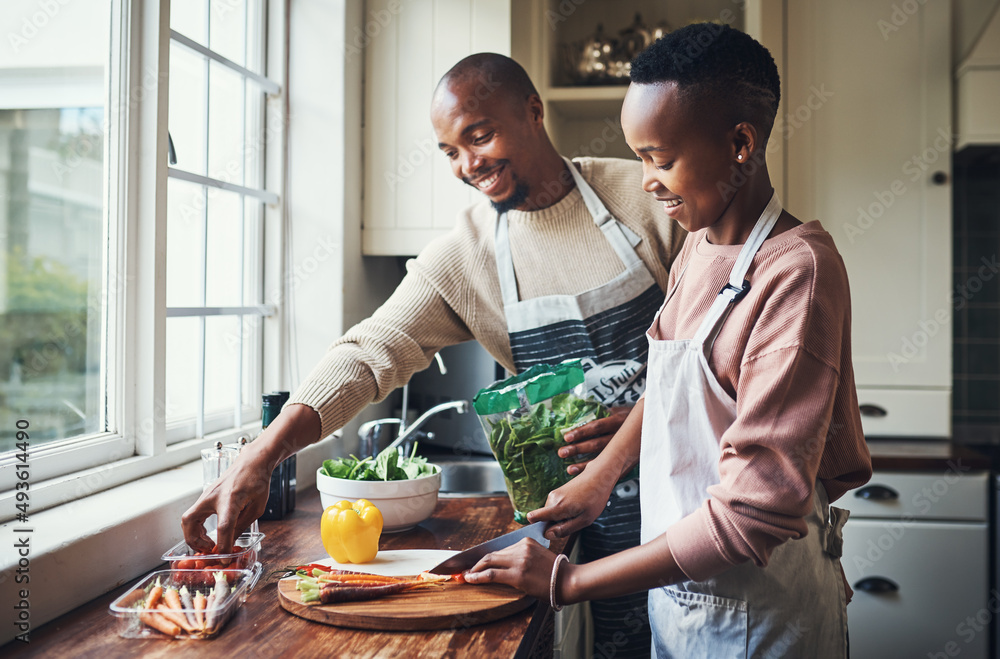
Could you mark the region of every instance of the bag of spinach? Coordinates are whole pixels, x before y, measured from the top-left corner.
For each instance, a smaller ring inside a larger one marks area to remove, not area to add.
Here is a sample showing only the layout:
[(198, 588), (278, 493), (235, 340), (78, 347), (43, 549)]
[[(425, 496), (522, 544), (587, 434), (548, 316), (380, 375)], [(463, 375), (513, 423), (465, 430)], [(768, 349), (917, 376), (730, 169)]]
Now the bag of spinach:
[(563, 362), (557, 365), (536, 365), (520, 374), (495, 383), (479, 392), (472, 401), (485, 431), (491, 448), (501, 467), (517, 522), (527, 523), (526, 513), (544, 506), (548, 493), (571, 480), (566, 467), (581, 458), (563, 459), (558, 456), (557, 450), (566, 444), (562, 434), (589, 421), (609, 415), (606, 408), (585, 394), (583, 369), (578, 359)]

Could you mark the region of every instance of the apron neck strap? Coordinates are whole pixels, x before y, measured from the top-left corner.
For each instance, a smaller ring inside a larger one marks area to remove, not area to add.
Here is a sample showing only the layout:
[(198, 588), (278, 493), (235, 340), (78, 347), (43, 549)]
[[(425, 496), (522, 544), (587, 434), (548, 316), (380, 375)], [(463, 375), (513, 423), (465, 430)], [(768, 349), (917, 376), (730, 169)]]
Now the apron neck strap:
[(499, 281), (503, 302), (506, 308), (518, 303), (519, 298), (516, 277), (510, 248), (507, 212), (498, 215), (497, 223), (495, 231), (494, 249)]
[[(562, 157), (594, 221), (618, 256), (626, 270), (630, 271), (645, 267), (617, 220), (613, 217), (591, 187), (568, 158)], [(494, 244), (499, 280), (504, 306), (515, 304), (519, 301), (516, 278), (510, 248), (507, 212), (498, 215)]]
[(738, 255), (730, 274), (728, 283), (719, 293), (692, 339), (692, 346), (705, 346), (706, 356), (711, 350), (712, 344), (734, 303), (746, 295), (750, 289), (750, 284), (745, 278), (753, 259), (772, 230), (781, 214), (782, 209), (776, 192), (772, 192), (772, 196)]
[(625, 235), (619, 223), (612, 215), (570, 159), (563, 157), (564, 162), (574, 181), (588, 210), (597, 226), (601, 229), (606, 239), (611, 245), (626, 269), (633, 269), (641, 265), (641, 260)]

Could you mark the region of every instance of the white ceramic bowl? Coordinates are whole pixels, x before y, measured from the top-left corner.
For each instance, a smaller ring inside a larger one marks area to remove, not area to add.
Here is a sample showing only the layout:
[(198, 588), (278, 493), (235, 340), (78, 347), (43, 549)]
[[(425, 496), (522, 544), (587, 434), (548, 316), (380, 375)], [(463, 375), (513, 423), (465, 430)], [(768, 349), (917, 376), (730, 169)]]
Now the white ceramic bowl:
[(374, 504), (382, 514), (384, 522), (383, 531), (389, 533), (407, 530), (431, 516), (435, 508), (441, 483), (441, 468), (433, 464), (436, 470), (435, 474), (415, 479), (394, 481), (360, 481), (329, 477), (324, 474), (318, 468), (316, 478), (317, 488), (320, 492), (322, 505), (324, 509), (342, 500), (354, 501), (363, 498)]

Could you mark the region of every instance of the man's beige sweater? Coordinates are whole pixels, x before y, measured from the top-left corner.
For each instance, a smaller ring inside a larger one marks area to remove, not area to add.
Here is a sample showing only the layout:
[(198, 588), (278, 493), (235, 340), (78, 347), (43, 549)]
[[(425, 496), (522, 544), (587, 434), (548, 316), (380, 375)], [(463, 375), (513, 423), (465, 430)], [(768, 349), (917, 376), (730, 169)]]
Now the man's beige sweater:
[[(438, 349), (475, 338), (504, 368), (514, 371), (495, 260), (494, 239), (497, 215), (486, 199), (460, 213), (453, 231), (433, 242), (407, 265), (407, 273), (398, 288), (376, 312), (337, 339), (288, 402), (308, 405), (320, 414), (323, 437), (343, 426), (369, 403), (383, 400), (390, 392), (406, 383), (414, 373), (427, 367)], [(521, 300), (555, 294), (576, 294), (601, 286), (625, 269), (590, 215), (577, 188), (553, 206), (534, 212), (509, 211), (510, 245)], [(641, 189), (641, 162), (616, 159), (581, 158), (575, 161), (582, 174), (611, 213), (641, 239), (635, 249), (662, 290), (666, 290), (670, 265), (679, 250), (686, 233), (663, 213), (662, 205)]]

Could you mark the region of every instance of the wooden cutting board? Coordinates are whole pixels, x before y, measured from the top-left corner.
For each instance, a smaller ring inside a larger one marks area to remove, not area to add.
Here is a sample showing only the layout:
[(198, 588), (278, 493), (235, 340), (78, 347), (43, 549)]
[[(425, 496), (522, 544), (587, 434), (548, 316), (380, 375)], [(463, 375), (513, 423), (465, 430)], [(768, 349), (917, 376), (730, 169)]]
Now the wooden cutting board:
[(511, 587), (500, 584), (473, 585), (447, 582), (373, 600), (323, 605), (303, 604), (300, 597), (301, 593), (295, 589), (297, 578), (289, 578), (278, 581), (278, 595), (281, 606), (294, 615), (320, 623), (343, 627), (384, 631), (410, 631), (460, 629), (493, 621), (521, 611), (533, 603), (534, 599)]

